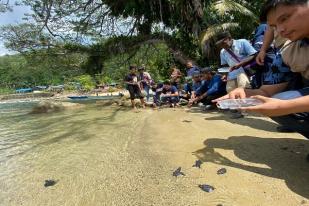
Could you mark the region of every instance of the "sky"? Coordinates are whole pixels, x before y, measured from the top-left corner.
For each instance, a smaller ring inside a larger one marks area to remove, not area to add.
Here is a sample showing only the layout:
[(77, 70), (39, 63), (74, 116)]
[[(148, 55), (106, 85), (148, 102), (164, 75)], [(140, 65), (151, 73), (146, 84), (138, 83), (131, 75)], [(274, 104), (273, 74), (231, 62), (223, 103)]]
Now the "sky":
[[(30, 13), (31, 11), (29, 7), (23, 6), (14, 6), (13, 10), (12, 12), (0, 13), (0, 26), (1, 26), (9, 24), (17, 24), (23, 22), (23, 20), (22, 19), (25, 13)], [(0, 38), (0, 56), (2, 56), (6, 54), (12, 54), (13, 52), (6, 49), (3, 44), (3, 42)]]

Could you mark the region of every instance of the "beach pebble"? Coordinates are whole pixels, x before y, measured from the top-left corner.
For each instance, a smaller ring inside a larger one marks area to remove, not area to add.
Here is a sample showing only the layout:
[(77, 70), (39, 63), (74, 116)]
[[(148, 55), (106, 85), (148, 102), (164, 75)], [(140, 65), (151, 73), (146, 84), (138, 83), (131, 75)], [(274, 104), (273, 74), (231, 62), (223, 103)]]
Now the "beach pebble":
[(226, 173), (227, 172), (226, 168), (222, 168), (217, 171), (217, 175), (221, 175)]
[(209, 193), (213, 191), (214, 191), (215, 188), (212, 186), (210, 185), (204, 184), (202, 185), (198, 185), (202, 190)]

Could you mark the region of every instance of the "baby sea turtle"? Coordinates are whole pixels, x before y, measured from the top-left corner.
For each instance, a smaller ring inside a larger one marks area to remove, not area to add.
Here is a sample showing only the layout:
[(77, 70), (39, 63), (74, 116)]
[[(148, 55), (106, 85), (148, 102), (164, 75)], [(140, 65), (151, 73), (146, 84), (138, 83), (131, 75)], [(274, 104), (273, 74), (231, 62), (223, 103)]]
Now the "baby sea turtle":
[(282, 147), (279, 149), (284, 150), (288, 150), (288, 147)]
[(53, 186), (59, 181), (56, 181), (51, 179), (49, 180), (45, 180), (45, 184), (43, 185), (46, 187)]
[(184, 120), (181, 122), (189, 123), (193, 121), (190, 120)]
[(202, 190), (209, 193), (213, 191), (215, 188), (213, 186), (205, 184), (201, 185), (198, 185)]
[(191, 167), (196, 167), (201, 168), (201, 164), (204, 163), (200, 160), (196, 160), (195, 164)]
[(182, 172), (181, 171), (181, 167), (177, 168), (173, 173), (173, 176), (177, 177), (181, 175), (185, 176), (186, 175)]
[(217, 175), (221, 175), (226, 173), (227, 172), (226, 168), (222, 168), (217, 171)]

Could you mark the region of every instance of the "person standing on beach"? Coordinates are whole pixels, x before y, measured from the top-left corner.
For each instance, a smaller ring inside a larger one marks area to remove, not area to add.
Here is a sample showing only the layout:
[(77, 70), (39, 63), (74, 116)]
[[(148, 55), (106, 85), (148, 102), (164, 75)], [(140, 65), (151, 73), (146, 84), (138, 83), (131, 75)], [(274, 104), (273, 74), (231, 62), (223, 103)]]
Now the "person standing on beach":
[(144, 98), (141, 92), (140, 82), (138, 82), (137, 71), (137, 66), (135, 65), (130, 65), (129, 68), (129, 74), (126, 75), (124, 81), (130, 94), (131, 104), (133, 109), (136, 109), (135, 100), (135, 98), (139, 98), (141, 102), (142, 107), (145, 108), (145, 105)]
[(147, 72), (145, 71), (145, 67), (143, 64), (142, 66), (138, 68), (139, 75), (139, 79), (141, 82), (141, 88), (142, 86), (141, 90), (144, 90), (146, 93), (146, 99), (148, 103), (150, 95), (149, 93), (150, 91), (150, 86), (152, 82), (152, 80), (151, 75)]

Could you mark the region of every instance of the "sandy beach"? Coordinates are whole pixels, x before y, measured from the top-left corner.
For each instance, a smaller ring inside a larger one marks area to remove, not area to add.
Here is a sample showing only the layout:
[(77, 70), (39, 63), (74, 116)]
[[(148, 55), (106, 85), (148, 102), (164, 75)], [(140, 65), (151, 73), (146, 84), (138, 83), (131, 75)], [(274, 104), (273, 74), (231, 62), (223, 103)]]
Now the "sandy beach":
[[(309, 143), (304, 137), (295, 133), (285, 134), (276, 132), (277, 124), (265, 117), (247, 116), (246, 118), (233, 120), (229, 118), (231, 114), (227, 112), (203, 112), (196, 108), (189, 109), (185, 108), (141, 109), (137, 114), (126, 107), (93, 105), (91, 109), (79, 108), (58, 113), (8, 117), (0, 123), (8, 128), (0, 131), (9, 138), (0, 140), (0, 191), (0, 205), (81, 205), (85, 206), (108, 205), (122, 206), (133, 205), (158, 205), (244, 206), (287, 206), (309, 205), (309, 164), (306, 160), (306, 156), (309, 151)], [(207, 184), (216, 188), (210, 193), (204, 192), (197, 185)], [(54, 179), (58, 181), (56, 185), (47, 188), (43, 186), (45, 179)], [(180, 166), (185, 176), (174, 177), (172, 173)], [(200, 169), (192, 166), (197, 159), (203, 162)], [(16, 125), (9, 123), (21, 117), (23, 121)], [(228, 171), (222, 175), (218, 175), (217, 170), (224, 168)]]
[[(166, 159), (175, 169), (181, 165), (186, 176), (175, 178), (179, 188), (186, 196), (190, 196), (185, 205), (258, 205), (290, 205), (309, 205), (309, 164), (305, 159), (309, 149), (309, 141), (297, 133), (284, 134), (276, 132), (277, 124), (265, 117), (248, 116), (242, 119), (232, 120), (229, 113), (214, 112), (200, 113), (193, 110), (178, 111), (164, 110), (153, 114), (147, 125), (157, 132), (145, 140), (154, 147), (151, 152), (162, 158)], [(196, 186), (199, 184), (209, 184), (216, 188), (213, 193), (205, 193)], [(204, 161), (200, 169), (192, 168), (193, 163), (198, 159)], [(227, 168), (227, 173), (223, 175), (217, 175), (217, 171), (221, 168)]]

